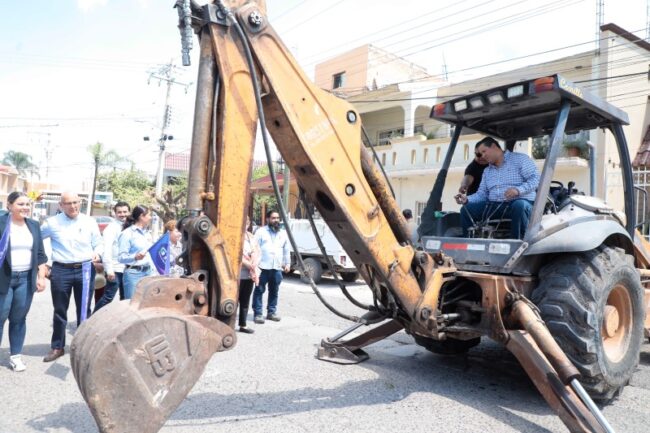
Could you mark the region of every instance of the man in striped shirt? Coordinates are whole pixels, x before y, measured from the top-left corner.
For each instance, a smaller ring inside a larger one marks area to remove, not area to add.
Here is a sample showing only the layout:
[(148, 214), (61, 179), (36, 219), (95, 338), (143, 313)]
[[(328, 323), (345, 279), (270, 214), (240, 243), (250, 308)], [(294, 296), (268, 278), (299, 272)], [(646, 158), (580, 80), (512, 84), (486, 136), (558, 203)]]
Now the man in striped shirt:
[(455, 196), (457, 203), (465, 205), (461, 208), (461, 222), (464, 236), (468, 237), (468, 229), (473, 225), (473, 221), (480, 221), (486, 219), (511, 218), (511, 239), (522, 239), (528, 224), (540, 179), (540, 176), (534, 163), (527, 155), (508, 151), (504, 152), (494, 138), (487, 137), (478, 142), (477, 152), (489, 163), (483, 174), (481, 182), (476, 193), (468, 196), (462, 193)]

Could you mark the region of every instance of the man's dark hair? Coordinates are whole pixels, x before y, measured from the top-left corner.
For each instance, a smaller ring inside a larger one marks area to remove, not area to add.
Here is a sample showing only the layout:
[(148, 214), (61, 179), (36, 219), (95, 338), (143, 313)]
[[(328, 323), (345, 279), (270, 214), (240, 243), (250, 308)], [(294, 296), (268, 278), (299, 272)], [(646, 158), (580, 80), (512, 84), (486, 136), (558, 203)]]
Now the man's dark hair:
[(266, 218), (270, 218), (273, 213), (278, 213), (278, 215), (280, 215), (278, 211), (274, 209), (273, 209), (266, 211)]
[(131, 210), (130, 206), (127, 202), (123, 201), (119, 201), (114, 205), (113, 210), (116, 211), (118, 207), (128, 207), (126, 208), (130, 211)]
[(501, 147), (497, 141), (493, 138), (489, 136), (482, 139), (476, 143), (475, 148), (477, 150), (480, 145), (484, 145), (487, 147), (492, 147), (496, 145), (500, 150), (502, 148)]
[(409, 209), (404, 209), (402, 212), (403, 216), (407, 219), (411, 219), (413, 218), (412, 211)]

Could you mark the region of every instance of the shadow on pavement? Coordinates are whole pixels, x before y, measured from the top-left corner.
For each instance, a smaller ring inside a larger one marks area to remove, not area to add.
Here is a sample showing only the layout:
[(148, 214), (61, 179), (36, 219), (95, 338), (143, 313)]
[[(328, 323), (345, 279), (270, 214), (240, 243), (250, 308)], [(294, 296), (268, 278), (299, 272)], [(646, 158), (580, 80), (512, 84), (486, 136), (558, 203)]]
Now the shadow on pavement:
[(26, 422), (29, 426), (38, 431), (45, 432), (64, 430), (73, 433), (83, 433), (96, 432), (97, 428), (88, 408), (84, 403), (69, 403), (61, 406), (58, 411), (35, 418)]
[(64, 365), (60, 364), (55, 361), (50, 365), (44, 373), (48, 375), (59, 379), (65, 381), (67, 376), (70, 371), (70, 368)]
[(23, 348), (22, 354), (28, 356), (42, 357), (46, 355), (50, 350), (50, 344), (31, 344), (29, 345), (25, 345)]
[[(395, 367), (396, 356), (384, 353), (371, 353), (371, 359), (360, 366), (374, 372), (379, 378), (346, 384), (330, 389), (306, 387), (285, 392), (271, 393), (242, 393), (236, 394), (202, 393), (189, 396), (171, 417), (174, 426), (195, 424), (194, 419), (203, 419), (200, 425), (205, 425), (206, 418), (220, 418), (208, 424), (220, 425), (238, 422), (241, 418), (262, 419), (280, 415), (358, 406), (384, 405), (403, 400), (416, 393), (430, 393), (447, 398), (474, 409), (519, 431), (534, 433), (551, 433), (547, 429), (520, 416), (516, 412), (533, 414), (540, 416), (553, 414), (512, 355), (500, 347), (494, 354), (498, 361), (482, 353), (477, 356), (445, 357), (427, 353), (410, 358), (409, 369)], [(346, 366), (340, 366), (344, 376)], [(432, 406), (428, 409), (435, 411), (436, 407)]]

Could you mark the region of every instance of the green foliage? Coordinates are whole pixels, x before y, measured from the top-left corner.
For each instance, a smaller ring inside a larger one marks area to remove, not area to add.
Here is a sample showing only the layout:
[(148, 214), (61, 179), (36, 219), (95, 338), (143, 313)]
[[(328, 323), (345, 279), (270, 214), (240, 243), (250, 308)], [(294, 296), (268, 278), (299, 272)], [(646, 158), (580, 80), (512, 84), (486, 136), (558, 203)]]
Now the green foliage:
[(127, 171), (115, 171), (98, 174), (97, 186), (100, 191), (112, 191), (114, 200), (119, 201), (125, 201), (131, 205), (131, 207), (140, 204), (151, 206), (154, 202), (153, 198), (155, 190), (154, 185), (147, 174), (143, 171), (135, 170)]
[(542, 137), (534, 137), (532, 141), (532, 147), (531, 152), (533, 159), (545, 159), (549, 148), (549, 140), (547, 135)]
[(3, 157), (2, 163), (13, 166), (20, 174), (20, 175), (25, 176), (27, 172), (35, 173), (39, 168), (31, 161), (31, 156), (25, 153), (16, 151), (6, 151)]
[[(589, 159), (589, 147), (587, 143), (589, 136), (589, 131), (580, 131), (578, 133), (564, 136), (562, 144), (564, 151), (564, 157), (568, 154), (569, 149), (575, 148), (579, 150), (579, 157), (586, 159)], [(541, 137), (534, 137), (532, 140), (532, 145), (531, 154), (534, 159), (545, 159), (550, 146), (549, 136), (543, 136)]]

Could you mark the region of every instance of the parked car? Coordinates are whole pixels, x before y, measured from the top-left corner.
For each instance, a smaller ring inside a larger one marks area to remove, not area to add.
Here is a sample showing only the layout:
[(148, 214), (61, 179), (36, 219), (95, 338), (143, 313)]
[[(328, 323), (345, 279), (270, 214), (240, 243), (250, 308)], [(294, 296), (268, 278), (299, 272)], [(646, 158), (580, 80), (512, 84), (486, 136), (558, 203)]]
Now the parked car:
[(93, 216), (93, 217), (97, 222), (99, 229), (100, 233), (104, 234), (103, 233), (103, 232), (106, 226), (112, 222), (116, 221), (115, 219), (109, 216)]

